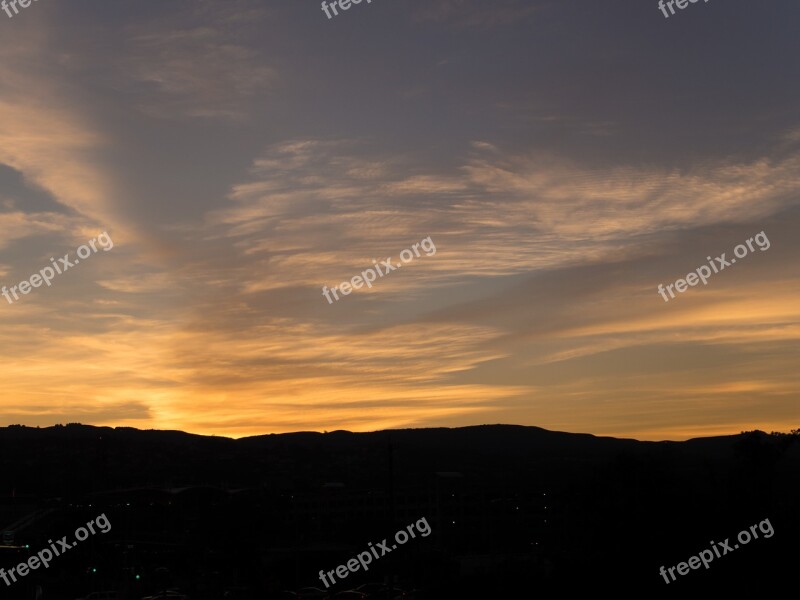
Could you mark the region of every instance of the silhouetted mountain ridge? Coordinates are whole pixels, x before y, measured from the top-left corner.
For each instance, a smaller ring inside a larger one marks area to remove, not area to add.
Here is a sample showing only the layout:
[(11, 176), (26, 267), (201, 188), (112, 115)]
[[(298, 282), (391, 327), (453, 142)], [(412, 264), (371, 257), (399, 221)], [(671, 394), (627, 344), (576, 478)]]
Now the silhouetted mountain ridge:
[[(735, 590), (751, 569), (775, 579), (791, 572), (794, 556), (790, 549), (800, 527), (796, 506), (800, 501), (800, 435), (754, 432), (689, 440), (652, 442), (561, 432), (516, 425), (483, 425), (457, 428), (401, 429), (362, 433), (344, 431), (271, 434), (235, 439), (182, 432), (73, 425), (39, 428), (16, 426), (0, 428), (0, 513), (5, 528), (34, 515), (37, 525), (13, 526), (19, 539), (35, 549), (58, 531), (68, 531), (103, 510), (115, 525), (115, 536), (94, 553), (88, 544), (85, 556), (109, 557), (104, 568), (121, 574), (122, 548), (134, 547), (150, 573), (164, 564), (183, 572), (187, 581), (199, 581), (218, 566), (233, 577), (245, 563), (253, 576), (268, 572), (277, 579), (268, 585), (298, 587), (313, 580), (320, 566), (340, 564), (370, 540), (377, 540), (421, 517), (427, 517), (435, 534), (398, 555), (406, 581), (416, 579), (448, 598), (446, 590), (459, 585), (463, 597), (493, 597), (496, 582), (525, 582), (529, 577), (553, 591), (576, 585), (575, 572), (604, 589), (663, 589), (657, 566), (676, 564), (709, 544), (769, 517), (776, 536), (716, 565), (704, 578), (711, 590), (723, 584)], [(485, 572), (463, 580), (477, 560)], [(75, 573), (82, 572), (80, 554), (72, 554)], [(623, 577), (617, 566), (623, 556), (627, 567)], [(476, 596), (468, 595), (476, 584), (483, 586)]]
[[(136, 485), (219, 484), (252, 487), (272, 478), (290, 486), (314, 486), (323, 481), (338, 480), (354, 485), (364, 484), (377, 471), (384, 471), (390, 446), (397, 478), (401, 481), (422, 477), (436, 471), (453, 471), (487, 478), (502, 477), (504, 470), (497, 464), (512, 464), (520, 473), (568, 477), (578, 471), (626, 456), (644, 460), (689, 461), (732, 458), (736, 445), (753, 436), (769, 439), (763, 432), (697, 439), (681, 442), (651, 442), (551, 431), (537, 427), (498, 424), (453, 428), (401, 429), (362, 433), (344, 431), (271, 434), (235, 439), (165, 430), (140, 430), (128, 427), (117, 428), (74, 424), (42, 428), (15, 426), (0, 428), (0, 465), (6, 475), (0, 483), (0, 494), (32, 486), (36, 492), (64, 493), (88, 488), (96, 490)], [(34, 465), (44, 477), (34, 477), (30, 469)]]

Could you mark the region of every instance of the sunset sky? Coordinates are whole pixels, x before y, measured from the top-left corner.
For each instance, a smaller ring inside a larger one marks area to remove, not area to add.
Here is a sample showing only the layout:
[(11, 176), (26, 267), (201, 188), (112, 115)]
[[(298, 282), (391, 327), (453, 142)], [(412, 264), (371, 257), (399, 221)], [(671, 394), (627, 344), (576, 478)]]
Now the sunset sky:
[[(12, 287), (106, 230), (115, 244), (10, 304), (0, 296), (0, 424), (48, 425), (71, 422), (239, 436), (303, 430), (350, 430), (508, 423), (652, 440), (800, 427), (800, 6), (796, 0), (698, 2), (666, 20), (654, 1), (380, 0), (361, 3), (329, 20), (313, 0), (38, 0), (10, 19), (0, 11), (0, 285)], [(656, 291), (764, 230), (770, 244), (666, 303)], [(334, 287), (430, 235), (437, 249), (330, 305), (321, 286)]]

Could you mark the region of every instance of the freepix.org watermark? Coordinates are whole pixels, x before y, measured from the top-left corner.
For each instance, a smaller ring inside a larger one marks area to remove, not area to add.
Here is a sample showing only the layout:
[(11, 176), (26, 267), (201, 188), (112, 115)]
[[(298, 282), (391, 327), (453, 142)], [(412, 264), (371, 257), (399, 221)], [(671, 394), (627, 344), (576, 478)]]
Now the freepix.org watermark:
[[(346, 11), (354, 4), (360, 4), (362, 0), (335, 0), (329, 4), (324, 0), (321, 2), (322, 8), (329, 20), (332, 18), (329, 9), (333, 11), (333, 16), (338, 16), (337, 8), (337, 4), (342, 11)], [(366, 0), (369, 5), (373, 0)]]
[(671, 567), (667, 569), (663, 566), (660, 569), (660, 574), (668, 585), (670, 583), (667, 574), (671, 577), (671, 581), (677, 581), (673, 571), (677, 570), (679, 575), (685, 575), (689, 573), (690, 569), (694, 570), (699, 569), (701, 564), (707, 569), (715, 557), (719, 558), (739, 548), (739, 544), (746, 545), (753, 539), (758, 539), (758, 528), (764, 535), (765, 539), (771, 538), (774, 534), (774, 530), (768, 518), (751, 527), (740, 532), (737, 537), (739, 543), (734, 543), (732, 548), (728, 542), (730, 538), (726, 538), (724, 542), (719, 542), (719, 548), (713, 540), (710, 543), (713, 549), (706, 549), (700, 552), (699, 555), (690, 557), (687, 562), (681, 562), (675, 567)]
[[(689, 3), (693, 4), (698, 2), (700, 0), (667, 0), (665, 6), (665, 0), (659, 0), (658, 7), (663, 13), (665, 18), (669, 18), (670, 15), (667, 12), (667, 7), (672, 15), (676, 14), (675, 10), (672, 5), (675, 5), (682, 10), (686, 8), (689, 4)], [(709, 0), (704, 0), (706, 4)]]
[(57, 261), (50, 257), (51, 266), (46, 266), (37, 273), (9, 289), (5, 286), (0, 287), (0, 292), (10, 304), (19, 299), (18, 291), (24, 295), (30, 293), (31, 289), (40, 287), (44, 282), (49, 288), (55, 276), (62, 273), (80, 263), (80, 259), (85, 259), (97, 252), (96, 241), (105, 252), (114, 247), (113, 241), (106, 231), (99, 236), (89, 241), (77, 249), (77, 259), (70, 260), (69, 252)]
[(39, 1), (37, 0), (2, 0), (0, 3), (0, 8), (5, 11), (9, 18), (13, 18), (13, 16), (10, 9), (13, 8), (14, 14), (18, 14), (19, 10), (16, 5), (19, 4), (21, 7), (26, 8), (30, 6), (32, 1)]
[[(375, 548), (371, 542), (368, 543), (369, 549), (358, 554), (357, 558), (353, 558), (347, 561), (346, 565), (340, 565), (333, 570), (327, 572), (319, 571), (319, 578), (327, 588), (336, 583), (334, 573), (341, 579), (346, 578), (350, 572), (356, 573), (362, 567), (366, 573), (369, 569), (368, 565), (372, 562), (373, 558), (377, 559), (389, 553), (400, 545), (405, 544), (409, 539), (409, 533), (412, 539), (416, 537), (414, 531), (415, 525), (422, 537), (428, 537), (431, 532), (431, 528), (424, 516), (414, 524), (409, 525), (404, 529), (399, 530), (395, 535), (396, 544), (392, 544), (390, 549), (387, 543), (387, 538), (375, 544)], [(331, 584), (326, 580), (330, 576)], [(379, 556), (378, 552), (379, 548), (381, 552)]]
[(327, 286), (323, 286), (322, 290), (322, 295), (327, 299), (329, 304), (334, 303), (329, 294), (332, 293), (336, 300), (340, 300), (336, 290), (341, 292), (345, 296), (350, 294), (353, 289), (360, 289), (366, 284), (368, 288), (372, 288), (372, 283), (376, 280), (378, 276), (383, 276), (396, 269), (401, 268), (403, 263), (408, 263), (416, 257), (420, 257), (419, 246), (423, 249), (428, 257), (436, 254), (436, 248), (430, 236), (417, 243), (413, 244), (411, 248), (403, 250), (400, 254), (401, 263), (392, 264), (391, 257), (379, 263), (377, 260), (373, 259), (374, 269), (370, 268), (364, 271), (359, 275), (353, 277), (350, 282), (343, 282), (337, 286), (329, 290)]
[(41, 566), (48, 568), (53, 558), (59, 556), (79, 543), (88, 539), (89, 535), (98, 533), (95, 529), (95, 524), (99, 528), (99, 532), (105, 534), (111, 530), (111, 525), (106, 515), (102, 514), (94, 520), (88, 522), (85, 527), (79, 527), (74, 534), (75, 540), (70, 544), (67, 540), (67, 536), (63, 537), (55, 543), (49, 539), (50, 548), (45, 548), (29, 558), (27, 562), (21, 563), (7, 572), (0, 567), (0, 576), (8, 587), (17, 582), (17, 577), (23, 577), (33, 570), (37, 569)]
[(704, 265), (689, 273), (685, 279), (678, 279), (674, 284), (668, 284), (665, 289), (662, 283), (658, 285), (658, 292), (666, 302), (670, 301), (665, 292), (668, 291), (671, 298), (675, 298), (673, 287), (680, 293), (685, 292), (689, 286), (696, 286), (701, 280), (706, 286), (711, 275), (715, 274), (736, 263), (736, 259), (745, 257), (750, 252), (754, 252), (754, 240), (762, 252), (770, 249), (770, 243), (764, 231), (750, 238), (743, 244), (737, 245), (734, 249), (735, 258), (731, 258), (728, 262), (726, 252), (712, 260), (711, 256), (706, 257), (710, 265)]

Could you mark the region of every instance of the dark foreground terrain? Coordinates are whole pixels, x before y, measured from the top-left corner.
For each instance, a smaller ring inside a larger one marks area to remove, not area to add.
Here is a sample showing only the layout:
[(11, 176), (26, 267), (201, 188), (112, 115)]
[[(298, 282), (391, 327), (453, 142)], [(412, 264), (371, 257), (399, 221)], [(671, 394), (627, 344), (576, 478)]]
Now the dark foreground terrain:
[[(68, 425), (42, 429), (13, 426), (0, 429), (0, 565), (6, 572), (64, 538), (75, 541), (76, 530), (103, 515), (112, 528), (106, 533), (98, 532), (7, 586), (0, 578), (0, 598), (69, 600), (112, 589), (120, 600), (139, 599), (169, 588), (196, 600), (291, 598), (283, 591), (322, 585), (318, 571), (332, 571), (387, 539), (388, 554), (372, 559), (367, 573), (360, 566), (328, 589), (329, 596), (370, 583), (391, 583), (396, 589), (359, 597), (511, 599), (570, 591), (681, 596), (689, 592), (760, 593), (794, 589), (800, 527), (800, 436), (752, 432), (733, 436), (655, 443), (552, 432), (532, 427), (494, 425), (453, 429), (398, 430), (363, 434), (344, 432), (271, 435), (235, 440), (173, 432)], [(674, 567), (715, 546), (721, 556), (682, 575)], [(393, 548), (396, 532), (424, 520), (431, 530)], [(759, 535), (733, 550), (742, 529)], [(667, 584), (658, 570), (671, 567), (677, 580)], [(727, 539), (731, 552), (719, 545)]]

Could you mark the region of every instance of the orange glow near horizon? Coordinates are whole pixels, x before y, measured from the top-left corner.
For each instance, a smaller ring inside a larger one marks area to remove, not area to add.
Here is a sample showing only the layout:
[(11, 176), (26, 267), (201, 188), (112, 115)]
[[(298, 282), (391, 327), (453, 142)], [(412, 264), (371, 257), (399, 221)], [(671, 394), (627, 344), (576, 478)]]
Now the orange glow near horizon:
[[(626, 63), (608, 77), (620, 86), (589, 100), (561, 96), (584, 86), (597, 72), (528, 48), (538, 63), (508, 63), (513, 81), (473, 56), (471, 28), (482, 28), (497, 43), (515, 20), (472, 18), (453, 23), (415, 7), (408, 23), (393, 24), (418, 34), (421, 24), (452, 36), (454, 46), (403, 58), (408, 81), (383, 66), (395, 53), (374, 30), (357, 33), (376, 55), (354, 57), (347, 71), (321, 62), (318, 30), (277, 10), (253, 6), (245, 18), (223, 3), (218, 10), (159, 5), (122, 17), (51, 6), (4, 23), (7, 53), (0, 73), (0, 286), (12, 287), (105, 230), (115, 244), (10, 304), (0, 297), (0, 353), (3, 363), (0, 423), (42, 426), (71, 422), (240, 437), (267, 433), (506, 424), (651, 440), (731, 434), (754, 429), (786, 431), (800, 427), (800, 261), (800, 200), (800, 129), (777, 106), (733, 134), (727, 127), (713, 132), (717, 108), (698, 104), (695, 119), (650, 115), (653, 91), (627, 83), (650, 75)], [(771, 244), (665, 303), (656, 288), (676, 280), (763, 230)], [(427, 238), (437, 247), (330, 305), (321, 293)], [(658, 131), (649, 146), (638, 137), (644, 123)], [(461, 64), (473, 64), (480, 76), (464, 80)], [(288, 38), (309, 40), (301, 54)], [(693, 84), (706, 90), (705, 72)]]

